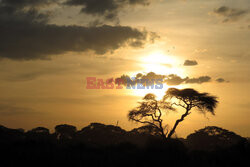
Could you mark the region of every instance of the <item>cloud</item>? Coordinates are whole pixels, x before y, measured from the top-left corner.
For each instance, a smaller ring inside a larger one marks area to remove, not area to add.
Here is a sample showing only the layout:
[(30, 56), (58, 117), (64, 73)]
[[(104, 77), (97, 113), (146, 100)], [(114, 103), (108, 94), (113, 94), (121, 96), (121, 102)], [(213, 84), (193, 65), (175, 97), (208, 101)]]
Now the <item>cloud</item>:
[(185, 60), (184, 65), (185, 66), (193, 66), (198, 65), (197, 61), (195, 60)]
[(48, 5), (52, 4), (58, 1), (59, 0), (1, 0), (1, 5), (6, 6), (11, 6), (17, 8), (30, 7), (36, 7)]
[(189, 77), (183, 78), (182, 78), (179, 76), (175, 74), (169, 74), (171, 75), (167, 75), (165, 80), (163, 81), (168, 85), (179, 85), (185, 82), (188, 78)]
[(228, 81), (227, 81), (223, 78), (220, 78), (216, 79), (216, 82), (221, 83), (230, 82)]
[(36, 111), (30, 108), (23, 107), (11, 106), (13, 105), (0, 104), (0, 115), (3, 116), (21, 115), (32, 114), (38, 114), (41, 112), (36, 112)]
[[(152, 79), (156, 80), (160, 80), (160, 79), (165, 83), (170, 86), (184, 84), (201, 84), (206, 82), (210, 82), (211, 81), (211, 77), (207, 76), (203, 76), (196, 78), (191, 78), (187, 77), (183, 78), (175, 74), (164, 75), (158, 74), (153, 73), (155, 72), (151, 72), (146, 74), (138, 73), (137, 72), (136, 77), (131, 77), (125, 74), (118, 78), (115, 79), (119, 79), (123, 81), (122, 83), (125, 85), (128, 83), (126, 82), (130, 80), (130, 83), (133, 83), (134, 85), (139, 82), (141, 82), (141, 79), (145, 79), (152, 80)], [(152, 84), (155, 82), (147, 82)]]
[(140, 41), (142, 45), (146, 39), (146, 34), (130, 27), (116, 26), (110, 26), (106, 25), (99, 27), (91, 27), (69, 26), (46, 25), (38, 24), (27, 24), (22, 26), (18, 25), (9, 29), (6, 27), (1, 27), (0, 30), (1, 41), (0, 42), (0, 57), (23, 60), (38, 59), (45, 59), (53, 55), (64, 53), (70, 51), (80, 52), (85, 51), (92, 50), (99, 54), (103, 54), (109, 51), (115, 50), (124, 45), (134, 41)]
[(38, 9), (33, 8), (32, 3), (38, 6), (52, 1), (41, 1), (29, 0), (21, 1), (22, 3), (4, 0), (5, 1), (0, 1), (0, 57), (18, 60), (49, 59), (52, 55), (56, 55), (71, 51), (78, 52), (93, 50), (97, 54), (103, 54), (110, 51), (113, 51), (125, 45), (128, 45), (134, 47), (142, 47), (150, 33), (129, 27), (130, 26), (116, 26), (104, 25), (96, 27), (72, 26), (63, 26), (48, 23), (51, 14), (42, 12)]
[(239, 20), (245, 16), (248, 12), (248, 10), (239, 9), (231, 8), (230, 8), (226, 6), (222, 6), (216, 9), (214, 9), (213, 13), (216, 14), (216, 15), (224, 18), (223, 22), (234, 22)]
[(148, 5), (149, 5), (150, 1), (151, 0), (68, 0), (63, 4), (70, 6), (80, 6), (82, 7), (81, 12), (83, 13), (100, 16), (104, 16), (104, 18), (108, 20), (112, 20), (117, 19), (118, 11), (128, 6), (143, 5), (143, 6)]
[(131, 85), (134, 85), (138, 83), (144, 84), (148, 86), (149, 86), (155, 83), (157, 79), (158, 80), (165, 80), (163, 79), (167, 77), (165, 75), (157, 74), (153, 72), (150, 72), (146, 74), (138, 73), (137, 73), (135, 77), (132, 77), (128, 75), (123, 74), (121, 77), (115, 79), (116, 84), (117, 83), (119, 82), (120, 84), (127, 85), (128, 82), (128, 80)]
[(202, 77), (195, 78), (191, 78), (186, 80), (185, 83), (188, 84), (201, 84), (206, 82), (210, 82), (211, 81), (211, 77), (207, 76), (200, 76)]
[(164, 79), (166, 76), (165, 75), (157, 74), (153, 72), (149, 72), (149, 73), (143, 75), (142, 73), (138, 73), (136, 76), (136, 79)]
[(207, 76), (203, 76), (196, 78), (190, 78), (188, 77), (182, 78), (179, 76), (175, 74), (169, 74), (171, 75), (167, 75), (164, 81), (167, 85), (173, 85), (188, 84), (201, 84), (206, 82), (210, 82), (211, 81), (211, 77)]
[(56, 75), (56, 76), (66, 74), (64, 73), (69, 72), (70, 69), (69, 69), (65, 67), (54, 67), (56, 68), (51, 68), (33, 69), (32, 71), (26, 72), (16, 72), (13, 74), (9, 72), (8, 75), (5, 76), (0, 79), (0, 80), (4, 79), (2, 80), (13, 82), (17, 82), (30, 81), (38, 78), (44, 76), (52, 75)]

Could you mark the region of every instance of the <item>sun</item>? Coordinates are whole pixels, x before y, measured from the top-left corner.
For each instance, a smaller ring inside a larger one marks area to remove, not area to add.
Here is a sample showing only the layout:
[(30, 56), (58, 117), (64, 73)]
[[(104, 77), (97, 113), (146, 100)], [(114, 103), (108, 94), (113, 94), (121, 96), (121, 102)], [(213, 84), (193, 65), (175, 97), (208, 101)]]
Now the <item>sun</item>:
[(162, 89), (146, 89), (148, 88), (144, 89), (133, 89), (131, 93), (134, 95), (141, 97), (143, 97), (147, 94), (150, 93), (154, 93), (152, 94), (156, 95), (156, 99), (158, 100), (162, 99), (166, 92), (169, 88), (174, 88), (172, 87), (176, 88), (181, 89), (184, 87), (181, 85), (171, 86), (164, 84)]
[(154, 63), (161, 64), (168, 63), (170, 64), (174, 62), (173, 58), (172, 58), (169, 56), (165, 54), (161, 51), (153, 51), (155, 52), (151, 52), (149, 55), (142, 57), (142, 61), (148, 63)]
[[(147, 55), (140, 58), (141, 65), (143, 69), (143, 72), (137, 72), (137, 73), (141, 73), (146, 74), (150, 72), (155, 72), (153, 73), (164, 75), (175, 74), (181, 76), (183, 76), (184, 72), (183, 69), (179, 68), (178, 65), (178, 60), (173, 57), (175, 56), (172, 56), (164, 54), (164, 52), (160, 51), (155, 51), (153, 52), (152, 52)], [(142, 89), (132, 89), (130, 92), (134, 95), (142, 97), (149, 93), (152, 93), (156, 95), (158, 100), (162, 98), (165, 94), (168, 88), (172, 87), (179, 88), (179, 89), (183, 87), (181, 85), (175, 86), (170, 86), (166, 84), (163, 84), (163, 88), (161, 89), (150, 89), (152, 88), (146, 89), (148, 88)], [(136, 73), (135, 74), (133, 75), (136, 75)]]
[(135, 89), (133, 90), (133, 94), (140, 97), (144, 97), (146, 94), (151, 93), (155, 94), (157, 99), (158, 100), (162, 99), (162, 98), (165, 94), (165, 93), (169, 87), (170, 86), (164, 85), (165, 86), (161, 89)]
[(144, 72), (148, 73), (149, 72), (153, 72), (159, 74), (165, 75), (170, 74), (174, 74), (181, 75), (182, 72), (181, 69), (174, 67), (178, 64), (178, 60), (173, 56), (164, 54), (164, 52), (160, 51), (155, 51), (145, 56), (141, 57), (140, 62), (141, 60), (141, 65), (144, 71)]

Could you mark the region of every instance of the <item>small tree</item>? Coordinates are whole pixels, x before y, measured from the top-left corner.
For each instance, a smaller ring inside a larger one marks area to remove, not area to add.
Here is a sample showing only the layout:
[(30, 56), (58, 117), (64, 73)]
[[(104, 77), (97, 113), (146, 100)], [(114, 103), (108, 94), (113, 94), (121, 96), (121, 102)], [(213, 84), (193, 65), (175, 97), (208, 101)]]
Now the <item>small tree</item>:
[(163, 127), (163, 123), (162, 114), (168, 110), (174, 110), (168, 102), (164, 101), (160, 101), (156, 100), (156, 96), (155, 95), (150, 93), (151, 94), (148, 94), (144, 97), (142, 102), (139, 102), (140, 105), (134, 109), (130, 111), (129, 112), (128, 116), (129, 120), (130, 120), (141, 123), (148, 124), (156, 128), (160, 133), (162, 137), (166, 138), (166, 134), (169, 132), (165, 132), (165, 128)]
[(173, 100), (174, 98), (176, 102), (172, 102), (172, 105), (178, 106), (183, 108), (185, 109), (185, 113), (182, 115), (180, 119), (176, 120), (176, 121), (173, 127), (169, 133), (167, 137), (170, 138), (174, 133), (179, 123), (183, 121), (185, 117), (191, 114), (191, 110), (192, 108), (196, 108), (204, 114), (207, 112), (208, 112), (214, 115), (215, 114), (214, 110), (216, 107), (218, 102), (217, 99), (216, 101), (217, 97), (209, 95), (208, 93), (200, 93), (197, 91), (193, 89), (182, 89), (180, 90), (175, 88), (171, 88), (169, 89), (168, 89), (164, 97), (163, 96), (163, 101), (169, 100), (171, 99)]

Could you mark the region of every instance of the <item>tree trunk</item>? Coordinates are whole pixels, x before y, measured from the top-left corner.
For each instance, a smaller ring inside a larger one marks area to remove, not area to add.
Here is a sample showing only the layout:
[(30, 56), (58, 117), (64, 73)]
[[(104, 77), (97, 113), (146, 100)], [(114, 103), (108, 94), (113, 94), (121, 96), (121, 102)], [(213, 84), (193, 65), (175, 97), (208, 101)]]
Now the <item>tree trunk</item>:
[(162, 137), (165, 139), (167, 138), (165, 132), (164, 134), (164, 130), (162, 126), (162, 122), (160, 120), (159, 123), (159, 127), (158, 128), (160, 132)]
[(161, 137), (162, 135), (163, 139), (166, 139), (167, 138), (165, 133), (164, 132), (164, 131), (161, 127)]
[(181, 119), (179, 119), (175, 122), (174, 126), (170, 132), (167, 137), (168, 139), (171, 138), (171, 137), (174, 133), (179, 123), (183, 121), (186, 116), (190, 114), (189, 113), (190, 109), (186, 109), (186, 111), (181, 117)]

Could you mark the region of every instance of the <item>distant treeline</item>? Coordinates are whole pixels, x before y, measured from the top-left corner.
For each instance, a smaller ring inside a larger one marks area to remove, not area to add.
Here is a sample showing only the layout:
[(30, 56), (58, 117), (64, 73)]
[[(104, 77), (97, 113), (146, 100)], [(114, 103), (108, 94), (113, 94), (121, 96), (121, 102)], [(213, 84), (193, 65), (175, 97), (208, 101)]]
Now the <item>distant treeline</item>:
[(214, 126), (210, 126), (196, 131), (192, 134), (188, 135), (186, 139), (181, 138), (171, 139), (163, 139), (160, 134), (153, 126), (143, 126), (130, 131), (126, 131), (117, 126), (100, 124), (101, 123), (92, 123), (78, 131), (75, 126), (65, 124), (55, 126), (55, 133), (50, 133), (49, 129), (42, 127), (35, 128), (26, 132), (21, 129), (10, 129), (0, 125), (0, 145), (1, 151), (0, 166), (6, 167), (13, 166), (30, 166), (35, 167), (46, 166), (61, 167), (59, 166), (77, 167), (84, 166), (89, 167), (94, 166), (107, 167), (121, 167), (126, 166), (137, 167), (173, 166), (195, 166), (199, 167), (214, 166), (222, 167), (223, 166), (236, 167), (249, 165), (250, 149), (249, 140), (238, 135), (233, 132)]

